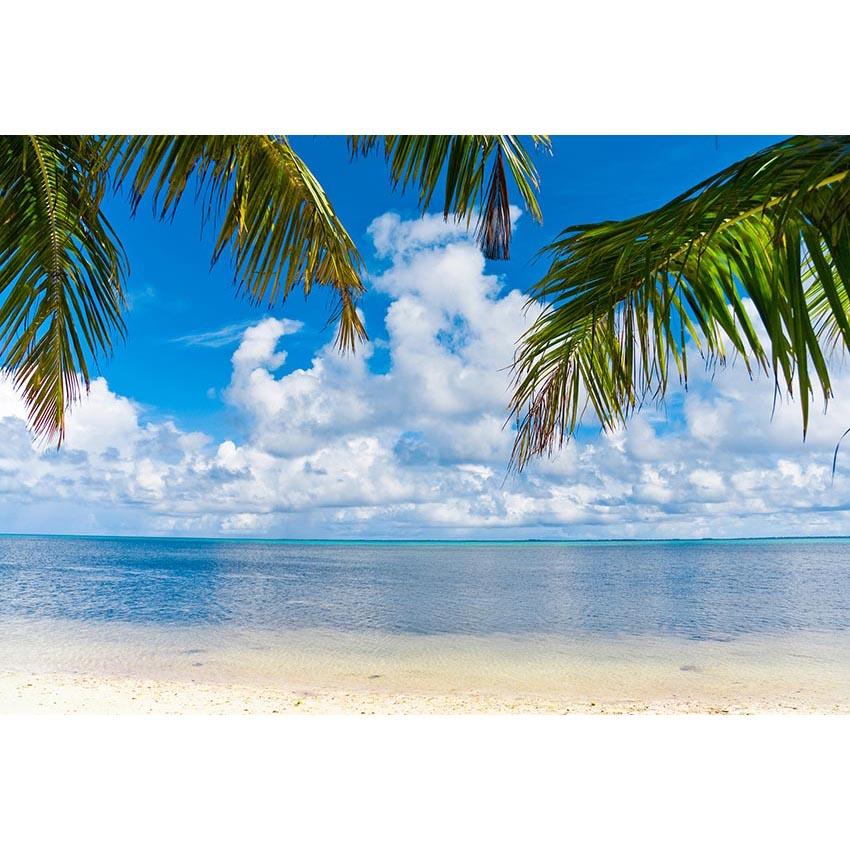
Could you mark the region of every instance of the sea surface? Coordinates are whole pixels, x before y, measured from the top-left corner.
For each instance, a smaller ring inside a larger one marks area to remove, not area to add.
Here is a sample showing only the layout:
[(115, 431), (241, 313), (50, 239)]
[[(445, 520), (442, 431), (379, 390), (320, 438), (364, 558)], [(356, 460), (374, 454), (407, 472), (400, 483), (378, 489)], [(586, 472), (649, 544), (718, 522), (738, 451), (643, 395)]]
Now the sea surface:
[(468, 680), (482, 687), (502, 674), (512, 681), (533, 679), (537, 686), (606, 664), (613, 679), (627, 668), (697, 674), (715, 669), (783, 670), (783, 687), (796, 676), (850, 696), (850, 540), (830, 538), (684, 542), (538, 543), (253, 542), (176, 539), (1, 536), (0, 541), (0, 669), (66, 669), (140, 675), (157, 673), (269, 681), (285, 675), (304, 681), (346, 675), (352, 680), (394, 675), (410, 685), (417, 673), (436, 688), (447, 670), (465, 666)]
[(61, 619), (100, 624), (213, 625), (270, 630), (313, 628), (425, 635), (547, 634), (566, 636), (672, 634), (695, 640), (723, 640), (750, 634), (850, 630), (850, 541), (832, 539), (625, 543), (384, 543), (246, 542), (164, 539), (0, 536), (0, 618)]

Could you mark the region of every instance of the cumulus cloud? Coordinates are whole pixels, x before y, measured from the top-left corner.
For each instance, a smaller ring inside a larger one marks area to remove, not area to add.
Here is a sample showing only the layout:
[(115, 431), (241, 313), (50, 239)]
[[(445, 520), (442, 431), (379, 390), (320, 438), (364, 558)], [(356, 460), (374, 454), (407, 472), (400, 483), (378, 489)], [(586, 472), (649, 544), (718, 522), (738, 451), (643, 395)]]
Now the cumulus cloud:
[(385, 317), (365, 315), (371, 327), (385, 321), (388, 368), (372, 369), (373, 345), (341, 357), (329, 344), (316, 350), (308, 367), (288, 368), (287, 337), (301, 328), (289, 319), (265, 318), (235, 332), (232, 325), (207, 337), (238, 340), (222, 400), (241, 423), (240, 437), (216, 441), (202, 433), (188, 433), (171, 421), (145, 416), (133, 401), (113, 393), (102, 378), (94, 382), (90, 397), (69, 416), (67, 445), (59, 452), (34, 445), (26, 429), (22, 403), (7, 381), (0, 381), (0, 495), (4, 530), (347, 537), (443, 536), (520, 537), (672, 537), (845, 532), (850, 503), (850, 463), (843, 464), (834, 483), (830, 473), (833, 447), (850, 421), (850, 377), (839, 374), (829, 415), (814, 415), (807, 442), (802, 442), (799, 410), (793, 402), (774, 405), (772, 381), (750, 379), (742, 368), (692, 376), (689, 393), (673, 392), (666, 411), (646, 408), (622, 432), (585, 436), (521, 475), (505, 477), (513, 436), (504, 425), (514, 343), (534, 316), (523, 313), (524, 297), (490, 272), (465, 228), (431, 215), (409, 221), (389, 213), (374, 220), (369, 231), (385, 268), (369, 282), (389, 299)]

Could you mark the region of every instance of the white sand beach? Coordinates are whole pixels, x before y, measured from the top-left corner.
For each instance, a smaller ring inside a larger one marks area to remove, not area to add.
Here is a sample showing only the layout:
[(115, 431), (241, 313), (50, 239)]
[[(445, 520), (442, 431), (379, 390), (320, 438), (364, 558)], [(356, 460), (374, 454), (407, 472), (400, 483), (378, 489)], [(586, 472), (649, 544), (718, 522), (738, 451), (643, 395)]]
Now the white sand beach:
[(439, 694), (415, 693), (363, 688), (358, 690), (309, 689), (175, 681), (69, 674), (38, 674), (4, 673), (0, 675), (0, 713), (9, 714), (345, 714), (383, 715), (398, 714), (653, 714), (825, 714), (850, 712), (850, 703), (802, 695), (749, 697), (723, 699), (691, 695), (645, 699), (578, 700), (526, 695), (509, 696), (474, 691)]

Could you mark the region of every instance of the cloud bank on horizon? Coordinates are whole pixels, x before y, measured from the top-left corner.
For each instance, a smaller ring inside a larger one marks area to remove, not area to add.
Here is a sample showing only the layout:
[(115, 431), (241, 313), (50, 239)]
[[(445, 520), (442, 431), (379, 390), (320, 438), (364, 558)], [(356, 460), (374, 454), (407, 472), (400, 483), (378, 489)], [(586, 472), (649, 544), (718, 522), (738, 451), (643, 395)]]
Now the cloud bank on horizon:
[[(24, 407), (8, 381), (0, 381), (0, 531), (296, 537), (577, 538), (742, 536), (847, 533), (850, 507), (850, 461), (831, 479), (832, 450), (850, 422), (850, 375), (839, 375), (828, 415), (813, 416), (807, 441), (802, 443), (799, 411), (793, 403), (780, 403), (773, 415), (773, 381), (750, 378), (743, 369), (730, 368), (712, 377), (694, 372), (688, 393), (673, 391), (665, 411), (645, 409), (617, 434), (594, 433), (568, 444), (556, 458), (540, 460), (520, 476), (505, 477), (513, 436), (505, 424), (514, 343), (534, 316), (523, 312), (524, 296), (485, 272), (484, 259), (464, 229), (431, 215), (409, 221), (389, 212), (374, 220), (369, 230), (377, 255), (389, 264), (370, 284), (387, 295), (386, 339), (365, 345), (353, 356), (339, 356), (329, 344), (315, 351), (310, 368), (286, 370), (286, 341), (301, 325), (289, 319), (265, 318), (245, 328), (232, 325), (191, 340), (198, 345), (237, 344), (223, 401), (245, 426), (246, 438), (220, 441), (144, 412), (137, 402), (112, 392), (103, 377), (93, 382), (91, 394), (69, 417), (66, 444), (60, 452), (34, 444), (26, 427)], [(376, 345), (388, 348), (389, 368), (382, 372), (369, 367)]]

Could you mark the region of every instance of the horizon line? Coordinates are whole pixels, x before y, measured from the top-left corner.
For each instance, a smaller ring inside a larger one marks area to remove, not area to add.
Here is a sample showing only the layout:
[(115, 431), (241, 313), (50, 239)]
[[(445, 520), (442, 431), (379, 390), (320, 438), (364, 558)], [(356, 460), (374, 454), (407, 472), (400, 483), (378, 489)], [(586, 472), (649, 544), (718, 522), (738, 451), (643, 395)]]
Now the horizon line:
[(456, 544), (470, 545), (515, 544), (617, 544), (660, 543), (713, 543), (759, 541), (809, 541), (850, 540), (850, 535), (763, 535), (740, 537), (642, 537), (620, 538), (533, 538), (368, 538), (228, 537), (90, 533), (20, 532), (0, 532), (0, 538), (10, 537), (109, 540), (138, 540), (286, 544)]

